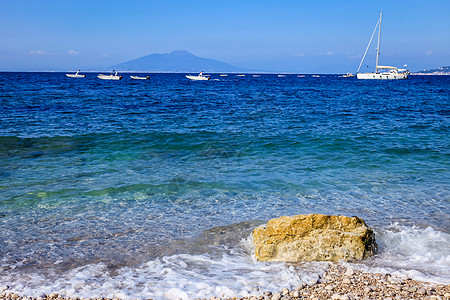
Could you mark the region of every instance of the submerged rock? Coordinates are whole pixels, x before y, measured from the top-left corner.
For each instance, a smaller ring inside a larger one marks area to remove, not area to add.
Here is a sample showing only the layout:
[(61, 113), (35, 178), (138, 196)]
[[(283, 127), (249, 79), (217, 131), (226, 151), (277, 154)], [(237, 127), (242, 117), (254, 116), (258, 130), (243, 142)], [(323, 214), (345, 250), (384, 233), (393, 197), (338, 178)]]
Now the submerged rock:
[(261, 261), (286, 261), (290, 262), (305, 261), (331, 261), (363, 259), (370, 257), (376, 252), (377, 248), (373, 231), (367, 226), (363, 220), (357, 217), (335, 216), (316, 214), (309, 214), (310, 215), (285, 216), (270, 220), (266, 225), (262, 225), (254, 229), (252, 234), (256, 258)]

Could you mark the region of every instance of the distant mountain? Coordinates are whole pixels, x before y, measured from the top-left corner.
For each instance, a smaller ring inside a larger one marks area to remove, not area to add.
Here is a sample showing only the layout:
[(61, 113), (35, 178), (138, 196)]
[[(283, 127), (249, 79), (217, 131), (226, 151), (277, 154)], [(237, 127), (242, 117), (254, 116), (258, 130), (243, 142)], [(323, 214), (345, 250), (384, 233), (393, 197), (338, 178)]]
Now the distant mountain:
[(160, 54), (153, 54), (145, 56), (109, 67), (108, 69), (112, 69), (120, 71), (135, 71), (158, 72), (182, 72), (187, 73), (204, 71), (205, 72), (249, 72), (253, 70), (233, 66), (229, 64), (216, 60), (196, 56), (189, 52), (184, 50), (177, 50), (170, 53)]
[(433, 69), (427, 69), (420, 71), (414, 73), (414, 75), (450, 75), (450, 66), (446, 66), (442, 67)]

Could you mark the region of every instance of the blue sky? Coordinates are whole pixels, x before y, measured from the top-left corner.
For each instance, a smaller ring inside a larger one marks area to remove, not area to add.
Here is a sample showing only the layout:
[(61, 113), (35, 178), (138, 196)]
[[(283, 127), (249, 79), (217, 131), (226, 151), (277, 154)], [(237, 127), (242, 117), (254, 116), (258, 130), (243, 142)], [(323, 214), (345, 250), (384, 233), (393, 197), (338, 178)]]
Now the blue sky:
[[(357, 68), (381, 10), (383, 10), (382, 37), (380, 63), (399, 66), (406, 64), (411, 71), (450, 65), (450, 0), (333, 1), (233, 0), (218, 1), (202, 0), (179, 1), (87, 0), (66, 1), (60, 0), (0, 0), (0, 70), (53, 70), (58, 71), (102, 68), (153, 53), (166, 53), (181, 49), (189, 51), (198, 56), (220, 60), (241, 67), (278, 72), (313, 73), (336, 73), (355, 72)], [(374, 66), (374, 50), (366, 58), (365, 65)]]

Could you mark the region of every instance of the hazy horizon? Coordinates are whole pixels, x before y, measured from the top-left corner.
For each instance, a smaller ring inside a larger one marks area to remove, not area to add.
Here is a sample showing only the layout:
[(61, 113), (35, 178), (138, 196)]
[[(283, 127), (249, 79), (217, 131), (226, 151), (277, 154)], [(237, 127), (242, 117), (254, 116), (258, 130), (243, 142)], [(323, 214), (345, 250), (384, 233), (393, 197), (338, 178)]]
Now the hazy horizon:
[[(186, 50), (200, 57), (218, 60), (237, 67), (262, 70), (272, 73), (318, 73), (327, 74), (355, 72), (358, 66), (378, 18), (379, 12), (383, 11), (380, 64), (399, 66), (406, 64), (411, 71), (440, 67), (450, 65), (450, 21), (448, 17), (450, 2), (442, 0), (429, 2), (415, 1), (401, 2), (384, 0), (375, 2), (349, 1), (343, 3), (331, 1), (316, 1), (310, 4), (297, 1), (255, 1), (237, 2), (172, 1), (165, 3), (154, 1), (110, 1), (106, 4), (82, 0), (76, 2), (19, 0), (15, 1), (4, 1), (0, 13), (0, 71), (60, 71), (101, 69), (151, 54), (160, 53), (169, 53), (175, 50)], [(361, 71), (373, 70), (376, 43), (373, 42)]]

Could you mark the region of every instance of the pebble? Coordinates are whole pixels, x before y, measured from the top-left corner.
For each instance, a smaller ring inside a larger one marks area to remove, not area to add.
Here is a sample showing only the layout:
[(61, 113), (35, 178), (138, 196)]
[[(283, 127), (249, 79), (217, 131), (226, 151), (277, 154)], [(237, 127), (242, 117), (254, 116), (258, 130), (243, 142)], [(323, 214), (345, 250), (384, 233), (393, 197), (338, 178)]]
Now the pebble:
[(417, 290), (417, 294), (421, 295), (425, 295), (426, 294), (426, 290), (423, 288), (419, 288), (421, 289)]
[(394, 284), (402, 284), (404, 283), (403, 280), (397, 277), (392, 277), (388, 279), (389, 283)]
[(347, 268), (345, 274), (343, 275), (349, 276), (349, 277), (354, 275), (354, 270), (350, 268)]
[(413, 293), (417, 291), (417, 287), (413, 286), (405, 288), (405, 290), (411, 293)]

